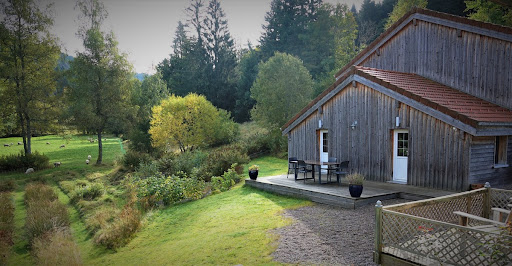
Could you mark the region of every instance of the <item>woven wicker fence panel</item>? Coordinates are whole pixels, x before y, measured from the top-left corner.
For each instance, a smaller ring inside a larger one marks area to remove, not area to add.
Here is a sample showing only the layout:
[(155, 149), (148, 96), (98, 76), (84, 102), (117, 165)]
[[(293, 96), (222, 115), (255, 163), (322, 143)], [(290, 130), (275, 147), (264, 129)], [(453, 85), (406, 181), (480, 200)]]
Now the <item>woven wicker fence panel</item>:
[(509, 265), (512, 261), (512, 238), (506, 233), (499, 234), (480, 231), (452, 225), (404, 215), (391, 211), (383, 210), (382, 215), (382, 252), (390, 254), (403, 259), (424, 265)]
[(396, 211), (407, 214), (443, 222), (458, 224), (460, 217), (452, 213), (455, 211), (460, 211), (479, 216), (482, 216), (484, 203), (484, 192), (472, 194), (470, 197), (461, 197), (448, 200), (445, 199), (441, 201), (433, 200), (430, 201), (426, 204), (403, 209), (397, 209)]

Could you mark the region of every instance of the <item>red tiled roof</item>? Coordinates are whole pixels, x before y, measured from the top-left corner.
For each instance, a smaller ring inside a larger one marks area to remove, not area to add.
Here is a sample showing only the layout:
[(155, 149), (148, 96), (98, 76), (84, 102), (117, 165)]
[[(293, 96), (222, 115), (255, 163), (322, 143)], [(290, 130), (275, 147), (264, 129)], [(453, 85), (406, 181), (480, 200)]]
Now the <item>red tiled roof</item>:
[(505, 108), (468, 94), (436, 82), (415, 74), (398, 72), (365, 67), (361, 67), (355, 66), (355, 74), (376, 82), (405, 96), (446, 114), (467, 124), (475, 126), (480, 122), (497, 123), (512, 123), (512, 110)]
[[(364, 57), (366, 53), (372, 49), (383, 39), (390, 34), (404, 21), (412, 15), (416, 13), (451, 21), (465, 24), (493, 31), (499, 32), (507, 34), (512, 34), (512, 28), (473, 20), (466, 18), (438, 12), (430, 10), (417, 8), (412, 10), (400, 19), (362, 51), (348, 64), (344, 67), (335, 75), (337, 78), (336, 82), (326, 89), (284, 125), (282, 127), (283, 131), (304, 114), (318, 102), (339, 85), (347, 78), (356, 72), (364, 73), (363, 71), (357, 70), (353, 67), (357, 61)], [(452, 102), (450, 106), (454, 115), (463, 110), (476, 113), (483, 108), (476, 109), (462, 104), (459, 106)], [(489, 117), (494, 118), (494, 113), (490, 112)], [(481, 116), (478, 121), (487, 115), (483, 114)], [(432, 94), (430, 97), (436, 98)], [(343, 74), (344, 76), (338, 77)]]

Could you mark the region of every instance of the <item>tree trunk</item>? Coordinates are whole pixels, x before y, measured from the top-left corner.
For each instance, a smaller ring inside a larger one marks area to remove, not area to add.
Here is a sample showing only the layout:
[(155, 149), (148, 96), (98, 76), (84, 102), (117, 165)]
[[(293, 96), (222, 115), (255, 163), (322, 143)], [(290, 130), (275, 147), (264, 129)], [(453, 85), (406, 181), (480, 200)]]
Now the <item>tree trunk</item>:
[(101, 165), (102, 163), (102, 130), (98, 130), (98, 146), (99, 150), (98, 157), (96, 164), (97, 165)]
[(31, 154), (31, 125), (30, 120), (27, 115), (26, 118), (26, 133), (25, 131), (27, 141), (26, 142), (26, 147), (25, 154)]
[(23, 115), (21, 112), (18, 112), (19, 120), (20, 120), (20, 124), (22, 131), (22, 136), (24, 149), (24, 153), (27, 154), (27, 147), (26, 130)]

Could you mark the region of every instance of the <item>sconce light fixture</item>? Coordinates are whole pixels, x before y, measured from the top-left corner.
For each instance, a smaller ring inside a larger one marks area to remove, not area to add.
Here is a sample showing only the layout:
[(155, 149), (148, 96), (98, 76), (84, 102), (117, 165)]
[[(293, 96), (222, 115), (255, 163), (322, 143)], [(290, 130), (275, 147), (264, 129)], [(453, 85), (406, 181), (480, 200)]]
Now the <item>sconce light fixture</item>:
[(318, 124), (318, 128), (322, 128), (322, 121), (323, 120), (319, 119)]
[(356, 127), (358, 122), (356, 121), (354, 121), (350, 126), (353, 131)]
[(400, 117), (397, 116), (396, 118), (395, 125), (397, 127), (401, 126), (400, 125)]

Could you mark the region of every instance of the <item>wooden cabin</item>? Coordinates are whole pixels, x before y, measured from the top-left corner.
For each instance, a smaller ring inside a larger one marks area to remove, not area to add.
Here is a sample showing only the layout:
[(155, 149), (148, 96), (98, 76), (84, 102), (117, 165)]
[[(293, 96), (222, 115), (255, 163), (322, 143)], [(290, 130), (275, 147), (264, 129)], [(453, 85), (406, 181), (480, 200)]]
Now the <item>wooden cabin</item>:
[(353, 59), (350, 63), (337, 73), (337, 81), (302, 110), (282, 127), (283, 135), (288, 135), (288, 156), (302, 159), (327, 161), (327, 157), (337, 157), (338, 161), (350, 160), (349, 171), (363, 173), (369, 180), (401, 183), (417, 186), (456, 191), (468, 190), (471, 184), (482, 184), (488, 181), (493, 187), (512, 186), (512, 28), (505, 27), (423, 9), (417, 9), (408, 13)]

